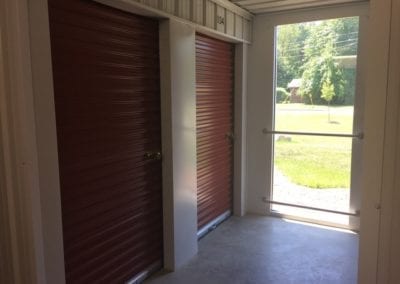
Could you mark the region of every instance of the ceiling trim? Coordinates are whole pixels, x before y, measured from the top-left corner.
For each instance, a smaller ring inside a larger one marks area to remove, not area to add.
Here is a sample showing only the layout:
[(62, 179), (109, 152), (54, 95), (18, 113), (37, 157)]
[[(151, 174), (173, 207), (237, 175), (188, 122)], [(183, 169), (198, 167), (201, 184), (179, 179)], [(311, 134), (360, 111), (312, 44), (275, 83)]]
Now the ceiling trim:
[(232, 0), (232, 2), (251, 12), (255, 14), (276, 12), (301, 9), (312, 8), (327, 7), (341, 5), (349, 4), (364, 3), (369, 1), (367, 0)]

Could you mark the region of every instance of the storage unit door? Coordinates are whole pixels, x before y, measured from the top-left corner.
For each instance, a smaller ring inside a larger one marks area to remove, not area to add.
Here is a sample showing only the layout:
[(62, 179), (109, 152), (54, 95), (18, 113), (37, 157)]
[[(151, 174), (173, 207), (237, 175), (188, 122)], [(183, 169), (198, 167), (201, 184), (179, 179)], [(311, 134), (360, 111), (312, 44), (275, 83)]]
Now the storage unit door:
[(233, 58), (234, 48), (232, 44), (208, 37), (197, 33), (196, 38), (196, 93), (197, 99), (197, 182), (198, 214), (198, 229), (202, 228), (223, 214), (232, 210), (232, 177), (233, 159), (232, 155), (233, 145), (233, 73), (234, 69)]
[(62, 204), (62, 214), (66, 277), (67, 283), (124, 283), (147, 269), (161, 267), (163, 255), (161, 169), (160, 157), (157, 153), (161, 148), (158, 21), (130, 14), (89, 1), (71, 0), (49, 0), (49, 8), (55, 99)]

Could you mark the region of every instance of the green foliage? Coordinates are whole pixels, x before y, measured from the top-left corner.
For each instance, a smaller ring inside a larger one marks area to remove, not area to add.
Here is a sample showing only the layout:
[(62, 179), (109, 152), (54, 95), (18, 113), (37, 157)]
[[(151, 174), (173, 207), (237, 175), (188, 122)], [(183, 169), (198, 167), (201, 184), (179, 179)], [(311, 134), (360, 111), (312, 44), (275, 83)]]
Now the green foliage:
[(359, 25), (357, 17), (348, 17), (350, 18), (345, 18), (332, 20), (332, 25), (334, 26), (334, 30), (337, 36), (337, 40), (335, 44), (338, 51), (338, 55), (342, 56), (347, 55), (356, 55), (358, 47), (358, 37)]
[(344, 83), (342, 73), (334, 61), (334, 57), (327, 53), (319, 57), (310, 59), (305, 66), (305, 70), (303, 73), (302, 79), (303, 83), (300, 89), (300, 94), (304, 97), (310, 99), (306, 102), (314, 104), (323, 104), (322, 91), (323, 83), (326, 81), (332, 82), (334, 93), (336, 96), (342, 99), (344, 96)]
[(299, 92), (304, 96), (310, 98), (310, 103), (318, 104), (325, 103), (321, 96), (322, 92), (323, 83), (329, 81), (333, 86), (335, 95), (342, 98), (344, 95), (344, 83), (341, 71), (335, 61), (334, 57), (338, 55), (338, 51), (334, 46), (338, 36), (335, 30), (337, 19), (332, 21), (325, 21), (313, 27), (313, 31), (307, 39), (307, 46), (305, 50), (306, 63), (304, 65), (304, 71), (302, 77), (303, 85)]
[(323, 83), (322, 90), (321, 98), (328, 102), (329, 105), (335, 95), (334, 88), (334, 87), (330, 81), (329, 79)]
[(345, 69), (339, 67), (335, 56), (353, 55), (357, 55), (358, 33), (358, 17), (329, 20), (287, 25), (279, 26), (277, 32), (278, 36), (277, 41), (277, 80), (278, 86), (286, 86), (293, 79), (298, 78), (302, 78), (303, 85), (300, 89), (300, 93), (306, 103), (317, 104), (324, 104), (326, 100), (321, 97), (323, 84), (325, 81), (329, 80), (333, 86), (335, 95), (329, 103), (336, 104), (352, 103), (354, 95), (354, 87), (355, 81), (352, 73)]
[(354, 103), (355, 88), (356, 82), (356, 69), (343, 69), (341, 70), (344, 82), (344, 96), (343, 100), (338, 99), (334, 97), (333, 104), (340, 105), (353, 105)]
[(329, 79), (328, 79), (324, 81), (322, 88), (321, 94), (321, 98), (328, 102), (328, 122), (331, 122), (330, 113), (330, 104), (335, 95), (334, 88), (334, 87), (330, 81)]
[(302, 71), (305, 43), (305, 41), (308, 36), (308, 30), (306, 26), (301, 24), (294, 24), (292, 25), (284, 25), (279, 27), (277, 31), (277, 85), (280, 86), (287, 87), (287, 85), (292, 79), (301, 77)]
[(276, 103), (283, 103), (288, 101), (290, 97), (290, 93), (286, 91), (286, 89), (281, 87), (277, 87), (276, 90)]

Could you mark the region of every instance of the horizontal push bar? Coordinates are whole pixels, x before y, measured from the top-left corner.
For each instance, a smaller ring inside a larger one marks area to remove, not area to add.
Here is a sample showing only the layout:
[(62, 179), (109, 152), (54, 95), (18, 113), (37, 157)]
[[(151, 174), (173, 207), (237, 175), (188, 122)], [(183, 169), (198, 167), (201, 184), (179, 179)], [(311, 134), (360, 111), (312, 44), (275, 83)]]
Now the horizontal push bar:
[(336, 137), (353, 138), (363, 139), (364, 137), (364, 133), (353, 134), (349, 134), (329, 133), (322, 133), (306, 132), (302, 132), (282, 131), (272, 131), (265, 128), (261, 131), (265, 134), (273, 134), (292, 135), (296, 135), (315, 136)]
[(358, 210), (355, 212), (354, 213), (350, 212), (339, 211), (326, 209), (314, 207), (307, 206), (303, 205), (299, 205), (295, 204), (282, 202), (269, 200), (265, 198), (263, 198), (263, 201), (266, 203), (279, 205), (295, 207), (305, 209), (320, 211), (330, 213), (344, 215), (348, 216), (359, 217), (360, 215), (360, 211)]

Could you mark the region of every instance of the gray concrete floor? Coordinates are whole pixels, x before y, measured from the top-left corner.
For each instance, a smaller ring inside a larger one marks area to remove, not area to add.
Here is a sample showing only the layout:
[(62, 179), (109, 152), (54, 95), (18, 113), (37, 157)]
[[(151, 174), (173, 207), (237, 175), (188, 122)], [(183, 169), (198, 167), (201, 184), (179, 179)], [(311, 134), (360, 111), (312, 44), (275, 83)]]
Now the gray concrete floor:
[(328, 284), (333, 283), (344, 284), (357, 282), (358, 235), (350, 232), (340, 231), (291, 222), (276, 218), (250, 215), (242, 218), (232, 217), (202, 239), (199, 244), (199, 253), (185, 266), (172, 273), (160, 272), (145, 282), (153, 284), (167, 283), (186, 284), (228, 284), (289, 283), (308, 284), (315, 283)]

